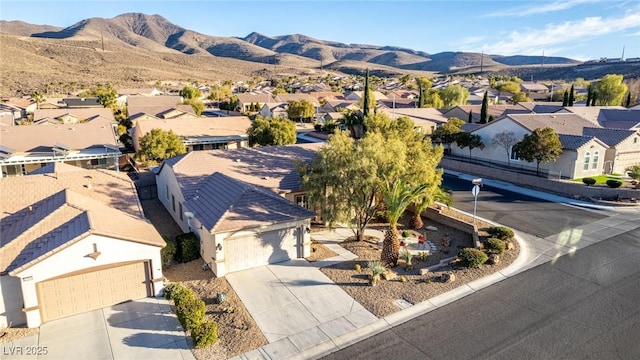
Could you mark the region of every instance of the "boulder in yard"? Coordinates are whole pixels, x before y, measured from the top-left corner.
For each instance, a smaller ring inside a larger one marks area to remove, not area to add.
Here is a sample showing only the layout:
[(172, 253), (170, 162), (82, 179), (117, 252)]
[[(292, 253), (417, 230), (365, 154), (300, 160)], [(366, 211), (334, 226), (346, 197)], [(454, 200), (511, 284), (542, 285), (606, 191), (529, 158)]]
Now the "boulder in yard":
[(389, 281), (397, 278), (397, 274), (394, 272), (390, 270), (388, 270), (383, 273), (382, 274), (382, 278)]
[(424, 228), (431, 231), (438, 231), (438, 228), (434, 226), (428, 226)]
[(493, 253), (495, 254), (490, 254), (487, 261), (490, 264), (495, 265), (500, 263), (501, 259), (500, 260), (500, 255)]
[(420, 275), (423, 276), (428, 275), (430, 272), (429, 268), (421, 268), (420, 271)]

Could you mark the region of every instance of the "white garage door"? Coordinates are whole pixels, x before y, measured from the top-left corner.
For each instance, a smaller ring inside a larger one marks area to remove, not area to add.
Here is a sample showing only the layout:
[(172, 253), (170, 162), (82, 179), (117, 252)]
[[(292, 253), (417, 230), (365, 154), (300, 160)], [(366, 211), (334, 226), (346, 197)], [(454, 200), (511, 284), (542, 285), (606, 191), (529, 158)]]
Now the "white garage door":
[(226, 239), (224, 243), (225, 257), (226, 268), (228, 272), (237, 271), (263, 265), (285, 261), (297, 257), (297, 244), (296, 237), (298, 232), (296, 228), (290, 228), (275, 231), (267, 232), (252, 236)]
[(149, 268), (147, 262), (138, 262), (134, 263), (128, 263), (94, 269), (81, 273), (74, 273), (37, 283), (37, 288), (42, 320), (44, 322), (105, 307), (126, 301), (138, 299), (150, 296)]

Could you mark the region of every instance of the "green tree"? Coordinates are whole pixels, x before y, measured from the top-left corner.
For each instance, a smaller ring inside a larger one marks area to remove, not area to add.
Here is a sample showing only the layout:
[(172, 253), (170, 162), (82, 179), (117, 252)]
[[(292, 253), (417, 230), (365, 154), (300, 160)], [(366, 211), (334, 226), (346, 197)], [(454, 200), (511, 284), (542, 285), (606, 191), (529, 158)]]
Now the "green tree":
[(154, 128), (140, 139), (140, 149), (139, 154), (149, 159), (159, 161), (185, 153), (186, 149), (181, 137), (176, 134), (171, 130), (167, 131), (158, 128)]
[(366, 69), (365, 80), (363, 99), (363, 106), (362, 104), (363, 112), (363, 117), (366, 117), (365, 118), (369, 115), (370, 107), (370, 100), (371, 96), (369, 84), (369, 70), (368, 68)]
[(629, 92), (631, 91), (627, 92), (627, 95), (624, 106), (628, 108), (631, 107), (631, 92)]
[(476, 134), (472, 134), (467, 132), (461, 132), (455, 136), (455, 141), (458, 146), (463, 149), (467, 147), (469, 148), (470, 156), (471, 157), (472, 150), (475, 148), (481, 147), (484, 145), (480, 136)]
[(489, 108), (488, 93), (489, 92), (485, 91), (483, 98), (481, 109), (480, 122), (482, 124), (486, 124), (488, 121), (488, 112)]
[(569, 106), (569, 96), (568, 89), (565, 89), (563, 95), (563, 101), (562, 106), (564, 107)]
[(640, 164), (638, 164), (629, 167), (625, 169), (625, 172), (627, 172), (627, 175), (636, 181), (635, 189), (640, 189)]
[(397, 265), (399, 254), (399, 234), (397, 228), (397, 224), (407, 207), (412, 204), (415, 200), (424, 195), (428, 189), (429, 184), (424, 184), (413, 186), (407, 182), (385, 179), (380, 189), (385, 208), (385, 213), (389, 226), (385, 233), (383, 243), (383, 247), (381, 255), (381, 260), (386, 266), (393, 267)]
[(441, 202), (450, 207), (453, 203), (452, 195), (450, 191), (441, 187), (439, 183), (430, 183), (428, 189), (414, 201), (415, 211), (413, 216), (410, 221), (410, 226), (416, 230), (421, 229), (424, 225), (421, 214), (430, 206), (437, 202)]
[(541, 163), (548, 163), (554, 161), (556, 161), (562, 152), (562, 145), (556, 132), (549, 127), (535, 129), (531, 134), (526, 134), (523, 139), (513, 146), (513, 151), (517, 157), (523, 159), (528, 162), (536, 161), (536, 174), (539, 174), (539, 168)]
[(200, 100), (196, 98), (192, 99), (185, 99), (184, 102), (185, 105), (191, 105), (196, 115), (200, 116), (204, 110), (206, 108), (205, 107), (204, 103)]
[(444, 102), (441, 98), (439, 92), (435, 89), (431, 88), (431, 89), (426, 90), (424, 95), (425, 97), (425, 107), (427, 107), (439, 109), (444, 108)]
[(592, 102), (593, 92), (593, 88), (591, 84), (589, 84), (587, 88), (587, 94), (586, 105), (587, 107), (590, 106), (591, 100)]
[(525, 94), (527, 93), (521, 92), (515, 94), (509, 99), (509, 103), (513, 104), (517, 104), (523, 102), (530, 102), (534, 101)]
[(568, 102), (568, 106), (572, 107), (573, 105), (574, 107), (575, 97), (575, 91), (574, 84), (572, 84), (570, 89)]
[(186, 85), (179, 93), (179, 95), (183, 97), (185, 99), (198, 99), (203, 96), (202, 95), (201, 91), (195, 87), (190, 85)]
[(601, 80), (596, 83), (595, 88), (598, 97), (597, 104), (603, 106), (617, 106), (623, 103), (624, 96), (628, 90), (627, 85), (623, 83), (623, 75), (608, 74), (604, 76)]
[(305, 99), (297, 101), (293, 100), (288, 102), (287, 112), (288, 118), (294, 121), (303, 121), (304, 119), (308, 119), (312, 117), (315, 111), (313, 104)]
[(106, 108), (111, 108), (114, 112), (117, 108), (117, 99), (118, 93), (111, 83), (107, 83), (106, 88), (100, 84), (93, 90), (89, 92), (89, 96), (96, 96), (98, 103), (102, 104)]
[(469, 95), (469, 91), (465, 88), (458, 84), (453, 84), (444, 88), (439, 91), (440, 96), (444, 103), (444, 107), (449, 109), (459, 105), (466, 105)]
[(518, 93), (522, 90), (520, 90), (520, 85), (518, 82), (508, 81), (507, 82), (503, 82), (498, 84), (495, 88), (501, 93), (504, 92), (508, 92), (514, 94)]
[(222, 85), (214, 84), (210, 89), (210, 93), (208, 97), (207, 98), (212, 101), (219, 101), (232, 95), (232, 92), (230, 87)]
[(508, 165), (510, 166), (510, 163), (512, 147), (519, 141), (516, 136), (513, 132), (505, 130), (494, 135), (492, 141), (492, 145), (502, 147), (505, 151)]
[(39, 109), (40, 109), (40, 104), (46, 101), (45, 95), (42, 93), (38, 91), (35, 91), (30, 94), (31, 99), (36, 103), (36, 108)]
[(250, 127), (247, 131), (250, 146), (258, 145), (267, 146), (284, 145), (295, 144), (296, 140), (296, 128), (295, 123), (288, 119), (282, 118), (264, 118), (258, 115)]
[(403, 86), (406, 86), (409, 81), (411, 78), (412, 77), (408, 74), (405, 74), (399, 79)]
[(431, 135), (433, 140), (447, 145), (454, 142), (457, 135), (462, 132), (461, 126), (464, 125), (464, 121), (455, 117), (452, 117), (445, 123), (435, 129)]

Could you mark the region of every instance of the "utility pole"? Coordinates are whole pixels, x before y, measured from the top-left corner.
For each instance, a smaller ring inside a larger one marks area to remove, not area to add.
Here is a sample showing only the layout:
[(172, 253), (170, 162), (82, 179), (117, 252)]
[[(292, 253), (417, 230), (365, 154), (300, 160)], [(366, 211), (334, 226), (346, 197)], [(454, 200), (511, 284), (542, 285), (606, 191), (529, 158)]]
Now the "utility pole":
[(481, 56), (481, 72), (483, 72), (483, 66), (484, 54), (482, 49)]

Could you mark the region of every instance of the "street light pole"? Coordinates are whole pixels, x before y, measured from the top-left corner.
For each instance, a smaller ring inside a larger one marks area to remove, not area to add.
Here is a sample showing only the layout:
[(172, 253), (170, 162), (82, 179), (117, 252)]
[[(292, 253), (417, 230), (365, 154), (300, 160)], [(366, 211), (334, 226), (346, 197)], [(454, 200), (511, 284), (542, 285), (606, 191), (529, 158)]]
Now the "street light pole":
[(476, 225), (476, 217), (477, 203), (477, 199), (480, 189), (481, 184), (482, 186), (482, 180), (481, 178), (477, 178), (472, 180), (472, 184), (474, 185), (472, 189), (472, 194), (474, 197), (474, 205), (473, 218), (473, 222), (474, 228)]

